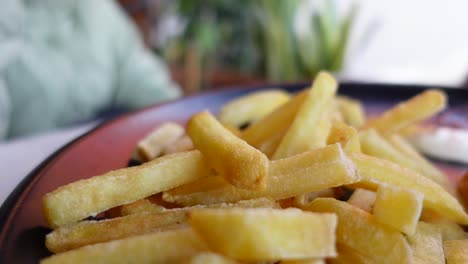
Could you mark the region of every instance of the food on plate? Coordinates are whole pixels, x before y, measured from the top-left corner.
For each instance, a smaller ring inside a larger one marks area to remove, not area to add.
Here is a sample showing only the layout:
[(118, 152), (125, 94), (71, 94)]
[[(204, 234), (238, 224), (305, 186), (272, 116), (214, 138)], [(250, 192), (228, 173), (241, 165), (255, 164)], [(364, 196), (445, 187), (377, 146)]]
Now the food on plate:
[(408, 100), (400, 103), (394, 107), (375, 118), (368, 121), (365, 125), (366, 128), (373, 128), (382, 133), (388, 133), (397, 132), (415, 123), (415, 122), (423, 120), (439, 112), (445, 108), (447, 99), (444, 93), (438, 90), (429, 90), (424, 92), (423, 92)]
[(136, 159), (144, 162), (152, 160), (161, 155), (166, 147), (171, 145), (175, 143), (184, 133), (184, 128), (180, 125), (176, 123), (168, 122), (156, 128), (151, 132), (142, 140), (138, 142), (135, 154), (134, 154)]
[(274, 261), (280, 259), (299, 259), (332, 257), (336, 256), (335, 244), (336, 214), (318, 214), (307, 212), (297, 209), (251, 209), (239, 209), (234, 208), (225, 210), (207, 209), (193, 210), (189, 215), (189, 223), (200, 236), (207, 246), (214, 251), (235, 259), (247, 261)]
[(428, 169), (419, 162), (416, 161), (416, 158), (410, 157), (401, 152), (383, 137), (380, 133), (373, 129), (360, 131), (359, 136), (361, 144), (362, 153), (376, 157), (391, 161), (405, 167), (410, 168), (429, 178), (443, 186), (452, 193), (454, 193), (453, 187), (451, 185), (449, 179), (437, 170)]
[(350, 157), (356, 165), (361, 176), (361, 181), (356, 184), (357, 186), (373, 190), (377, 190), (379, 186), (387, 184), (393, 185), (414, 190), (424, 195), (424, 207), (433, 210), (451, 220), (460, 224), (468, 224), (468, 216), (459, 201), (441, 186), (435, 182), (408, 168), (405, 168), (389, 161), (358, 153), (352, 153)]
[[(83, 221), (73, 225), (57, 228), (46, 236), (46, 247), (52, 252), (57, 253), (84, 246), (128, 237), (136, 235), (143, 234), (158, 230), (166, 230), (175, 229), (187, 223), (187, 214), (191, 211), (205, 207), (203, 206), (189, 207), (163, 210), (154, 212), (155, 211), (140, 212), (120, 217), (99, 221), (91, 220)], [(279, 208), (278, 204), (274, 200), (263, 198), (258, 199), (246, 200), (231, 204), (213, 204), (209, 207), (216, 208), (227, 208), (231, 207), (250, 208)]]
[(445, 257), (447, 261), (446, 263), (449, 264), (456, 264), (467, 263), (468, 261), (468, 240), (447, 240), (446, 242), (445, 240), (443, 245), (444, 249)]
[(412, 249), (415, 263), (439, 263), (444, 264), (445, 262), (443, 246), (443, 242), (442, 235), (439, 228), (433, 224), (423, 222), (419, 222), (417, 226), (414, 234), (408, 236), (408, 241)]
[[(41, 263), (111, 263), (122, 262), (145, 263), (297, 263), (303, 264), (378, 263), (443, 263), (445, 256), (450, 263), (465, 258), (467, 234), (460, 225), (468, 225), (468, 217), (447, 177), (407, 142), (408, 131), (420, 126), (419, 122), (443, 109), (446, 103), (445, 94), (436, 90), (429, 90), (392, 108), (373, 119), (368, 118), (361, 103), (353, 99), (336, 95), (337, 83), (330, 74), (322, 72), (307, 89), (291, 95), (277, 89), (248, 94), (225, 104), (218, 115), (203, 111), (192, 116), (185, 127), (172, 123), (163, 123), (139, 142), (135, 152), (142, 165), (117, 170), (65, 185), (43, 196), (43, 215), (54, 230), (46, 236), (46, 247), (56, 254), (44, 259)], [(462, 179), (458, 186), (462, 198), (467, 192)], [(86, 219), (98, 215), (98, 219)]]
[(265, 181), (265, 188), (262, 190), (248, 190), (237, 188), (223, 180), (223, 178), (216, 176), (203, 178), (190, 184), (185, 185), (163, 193), (163, 198), (168, 201), (185, 206), (226, 202), (264, 197), (270, 197), (276, 200), (284, 199), (305, 193), (317, 191), (327, 188), (339, 186), (345, 184), (350, 184), (358, 182), (360, 178), (354, 166), (346, 156), (339, 144), (335, 144), (323, 148), (312, 150), (284, 159), (276, 160), (271, 162), (269, 171)]
[(43, 211), (47, 220), (52, 227), (57, 227), (67, 225), (97, 214), (113, 207), (132, 202), (149, 196), (184, 184), (206, 176), (210, 174), (209, 168), (205, 166), (202, 155), (197, 149), (193, 151), (173, 154), (151, 161), (140, 166), (121, 169), (109, 172), (101, 175), (71, 183), (61, 187), (50, 193), (46, 194), (43, 200)]
[(308, 205), (305, 209), (313, 212), (320, 212), (335, 213), (338, 218), (338, 222), (336, 234), (337, 244), (341, 244), (352, 249), (369, 261), (369, 263), (411, 263), (413, 259), (412, 253), (407, 241), (402, 234), (398, 230), (390, 228), (377, 222), (373, 216), (369, 213), (345, 202), (330, 198), (317, 198)]
[(288, 101), (291, 96), (286, 92), (279, 89), (269, 89), (264, 91), (260, 91), (231, 101), (221, 107), (218, 116), (219, 121), (224, 124), (227, 124), (234, 127), (243, 127), (253, 123), (271, 112)]
[(356, 189), (355, 189), (350, 197), (347, 201), (350, 204), (361, 209), (370, 213), (374, 212), (373, 211), (373, 209), (376, 199), (376, 193), (365, 189), (358, 188)]
[(352, 126), (356, 127), (360, 127), (366, 123), (366, 119), (364, 111), (362, 104), (358, 101), (354, 99), (344, 96), (337, 96), (336, 99), (340, 113), (346, 123)]
[(194, 145), (202, 154), (207, 165), (231, 184), (237, 187), (247, 189), (263, 189), (265, 184), (265, 178), (268, 172), (269, 160), (267, 156), (259, 150), (251, 146), (246, 142), (233, 134), (219, 123), (216, 118), (207, 111), (195, 115), (188, 121), (187, 128), (187, 133), (190, 137)]
[(292, 122), (286, 132), (273, 155), (273, 159), (285, 158), (312, 149), (326, 146), (326, 141), (331, 125), (330, 115), (332, 110), (332, 102), (337, 90), (337, 83), (333, 77), (327, 73), (322, 72), (318, 74), (314, 81), (312, 86), (308, 91)]
[(180, 229), (158, 232), (153, 232), (139, 236), (135, 236), (98, 244), (86, 246), (54, 255), (41, 261), (41, 264), (84, 263), (176, 263), (199, 253), (207, 250), (206, 246), (197, 234), (190, 228), (185, 227)]
[(380, 185), (377, 191), (375, 202), (373, 208), (373, 213), (377, 221), (381, 223), (392, 227), (407, 235), (411, 235), (416, 231), (416, 227), (422, 211), (424, 195), (411, 189), (388, 185)]

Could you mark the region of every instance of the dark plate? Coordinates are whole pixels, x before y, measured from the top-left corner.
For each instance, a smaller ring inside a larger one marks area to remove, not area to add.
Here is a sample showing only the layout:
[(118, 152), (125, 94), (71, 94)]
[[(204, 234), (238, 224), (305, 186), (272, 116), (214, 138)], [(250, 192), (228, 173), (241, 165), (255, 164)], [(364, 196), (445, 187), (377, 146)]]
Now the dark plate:
[[(4, 203), (0, 210), (0, 263), (36, 263), (40, 259), (51, 254), (44, 248), (44, 236), (49, 231), (41, 211), (41, 202), (43, 195), (65, 184), (81, 179), (100, 174), (112, 169), (125, 167), (138, 140), (153, 128), (164, 121), (175, 121), (184, 123), (191, 114), (205, 109), (209, 109), (214, 112), (225, 102), (242, 94), (267, 87), (233, 88), (199, 95), (148, 108), (134, 113), (129, 114), (104, 124), (66, 145), (46, 160), (24, 179)], [(340, 93), (354, 97), (362, 100), (371, 112), (378, 112), (397, 102), (408, 98), (427, 88), (422, 86), (411, 86), (349, 83), (340, 85)], [(468, 90), (462, 90), (444, 89), (449, 96), (450, 106), (457, 109), (463, 109), (467, 106)], [(466, 166), (454, 164), (442, 164), (445, 170), (453, 176)], [(288, 91), (293, 92), (305, 87), (307, 83), (280, 85)], [(462, 111), (461, 116), (468, 116), (468, 112)]]

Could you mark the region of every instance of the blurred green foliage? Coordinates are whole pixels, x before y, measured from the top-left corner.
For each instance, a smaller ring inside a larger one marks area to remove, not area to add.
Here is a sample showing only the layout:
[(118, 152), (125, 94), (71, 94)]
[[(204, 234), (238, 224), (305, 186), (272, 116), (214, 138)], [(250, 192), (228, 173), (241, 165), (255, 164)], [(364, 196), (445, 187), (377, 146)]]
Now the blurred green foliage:
[(183, 61), (184, 55), (189, 49), (196, 49), (199, 57), (200, 67), (205, 71), (222, 68), (262, 77), (272, 81), (291, 81), (301, 79), (310, 79), (320, 70), (338, 71), (342, 68), (351, 27), (356, 13), (354, 8), (345, 17), (339, 17), (334, 0), (325, 0), (324, 8), (314, 11), (310, 18), (309, 24), (310, 31), (299, 35), (294, 31), (294, 23), (297, 12), (304, 0), (170, 0), (166, 3), (185, 24), (183, 31), (164, 46), (161, 51), (169, 61)]

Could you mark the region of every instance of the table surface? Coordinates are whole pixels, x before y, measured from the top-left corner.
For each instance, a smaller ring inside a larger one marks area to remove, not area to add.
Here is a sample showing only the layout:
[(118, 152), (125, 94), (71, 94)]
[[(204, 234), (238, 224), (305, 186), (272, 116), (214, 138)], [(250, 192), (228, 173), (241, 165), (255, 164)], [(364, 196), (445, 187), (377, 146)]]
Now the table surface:
[(85, 133), (100, 123), (99, 121), (94, 121), (89, 123), (84, 124), (74, 127), (55, 131), (44, 134), (3, 143), (0, 143), (0, 183), (0, 204), (2, 204), (13, 190), (21, 181), (29, 173), (44, 160), (58, 149), (73, 139)]

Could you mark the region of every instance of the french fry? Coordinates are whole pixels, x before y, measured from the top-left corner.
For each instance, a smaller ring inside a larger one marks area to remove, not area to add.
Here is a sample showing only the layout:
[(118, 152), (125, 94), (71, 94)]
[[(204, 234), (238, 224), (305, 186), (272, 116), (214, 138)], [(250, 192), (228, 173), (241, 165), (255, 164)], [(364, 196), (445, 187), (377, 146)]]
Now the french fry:
[(434, 226), (430, 224), (422, 222), (419, 222), (417, 225), (416, 232), (407, 238), (413, 252), (415, 264), (427, 264), (431, 263), (438, 264), (444, 264), (445, 262), (442, 240), (442, 236), (439, 230)]
[(64, 226), (78, 221), (92, 215), (95, 215), (106, 210), (124, 204), (126, 204), (198, 179), (210, 174), (209, 169), (205, 164), (199, 151), (192, 151), (190, 152), (178, 153), (160, 158), (136, 167), (126, 168), (109, 172), (102, 175), (74, 182), (59, 188), (52, 192), (45, 195), (43, 199), (43, 212), (49, 224), (53, 227)]
[(402, 167), (392, 162), (377, 158), (358, 153), (351, 153), (350, 157), (356, 165), (361, 176), (361, 181), (355, 186), (375, 190), (381, 185), (385, 184), (389, 184), (405, 188), (409, 188), (421, 193), (425, 196), (423, 206), (433, 210), (454, 221), (461, 224), (468, 224), (468, 218), (463, 208), (458, 201), (438, 184), (431, 180), (410, 169)]
[(271, 209), (238, 209), (234, 208), (225, 210), (207, 209), (192, 210), (189, 217), (189, 223), (206, 243), (210, 249), (232, 258), (240, 260), (253, 261), (262, 261), (286, 259), (321, 258), (335, 256), (335, 238), (336, 216), (332, 214), (319, 214), (304, 212), (298, 209), (275, 210)]
[(288, 93), (284, 91), (276, 89), (262, 91), (251, 93), (237, 98), (223, 105), (220, 110), (218, 117), (221, 123), (230, 125), (236, 127), (240, 127), (247, 123), (252, 123), (270, 113), (288, 101), (290, 97)]
[[(52, 252), (57, 253), (80, 247), (87, 245), (110, 241), (136, 235), (140, 235), (160, 230), (172, 229), (177, 227), (186, 223), (187, 217), (187, 213), (192, 210), (200, 208), (199, 205), (194, 207), (188, 207), (177, 209), (172, 209), (159, 212), (146, 212), (133, 214), (121, 217), (98, 221), (83, 221), (74, 225), (57, 228), (46, 236), (46, 247)], [(233, 204), (214, 204), (209, 206), (215, 208), (228, 208), (232, 207), (251, 208), (279, 208), (279, 205), (271, 199), (263, 198), (250, 200), (240, 201)]]
[(338, 253), (337, 257), (328, 259), (328, 263), (331, 264), (373, 264), (372, 260), (370, 260), (364, 257), (359, 254), (354, 250), (340, 244), (337, 244), (337, 249)]
[(303, 259), (299, 260), (285, 260), (278, 263), (280, 264), (323, 264), (327, 263), (323, 260), (325, 259)]
[(410, 189), (387, 185), (381, 185), (378, 189), (374, 206), (373, 212), (375, 219), (381, 223), (389, 226), (408, 235), (412, 235), (416, 230), (416, 226), (420, 217), (423, 205), (424, 196), (420, 193)]
[(235, 186), (241, 188), (258, 190), (264, 188), (264, 179), (268, 172), (269, 160), (262, 152), (256, 149), (243, 140), (237, 137), (224, 128), (209, 112), (205, 111), (192, 116), (187, 126), (187, 133), (191, 138), (196, 148), (199, 149), (204, 156), (207, 164), (211, 167), (229, 182)]
[(336, 99), (338, 106), (338, 107), (345, 122), (347, 124), (354, 127), (361, 127), (365, 122), (366, 121), (364, 112), (362, 104), (357, 100), (344, 96), (337, 96)]
[(313, 192), (302, 194), (293, 198), (293, 206), (299, 208), (303, 208), (309, 203), (313, 200), (320, 197), (334, 197), (334, 193), (333, 189), (329, 188), (328, 188), (315, 192)]
[(162, 206), (153, 203), (147, 199), (142, 199), (129, 204), (122, 205), (111, 209), (105, 212), (106, 217), (112, 218), (129, 215), (132, 214), (146, 212), (161, 212), (167, 209)]
[(52, 252), (57, 253), (66, 251), (88, 245), (111, 241), (112, 240), (121, 239), (132, 236), (145, 234), (159, 230), (172, 229), (178, 223), (182, 223), (186, 221), (186, 214), (188, 210), (181, 210), (169, 210), (164, 212), (156, 213), (150, 212), (133, 214), (121, 217), (97, 221), (83, 221), (71, 226), (67, 226), (56, 229), (46, 236), (46, 247)]
[(374, 119), (367, 122), (365, 126), (367, 128), (374, 128), (382, 133), (390, 133), (397, 132), (416, 122), (423, 120), (437, 113), (445, 108), (447, 99), (445, 94), (439, 90), (428, 90), (417, 95), (406, 101), (400, 103), (380, 115)]
[(282, 139), (286, 131), (286, 129), (285, 129), (282, 131), (277, 132), (274, 136), (268, 139), (257, 147), (257, 148), (269, 158), (271, 158), (273, 155), (278, 146)]
[(357, 152), (361, 152), (361, 148), (358, 135), (356, 129), (343, 123), (344, 122), (336, 121), (332, 123), (332, 125), (327, 140), (327, 144), (331, 144), (340, 143), (346, 151)]
[(443, 242), (443, 245), (446, 261), (447, 264), (463, 264), (468, 263), (468, 240), (448, 240)]
[(355, 251), (372, 263), (412, 263), (412, 253), (410, 248), (402, 234), (395, 230), (382, 225), (375, 220), (372, 215), (362, 210), (347, 203), (331, 198), (317, 198), (308, 205), (306, 209), (315, 212), (325, 212), (334, 213), (338, 216), (337, 235), (337, 243), (345, 246)]
[(186, 206), (191, 205), (216, 203), (225, 202), (231, 202), (262, 197), (270, 197), (277, 200), (293, 197), (302, 194), (321, 190), (327, 188), (334, 187), (357, 182), (360, 178), (356, 172), (353, 163), (347, 158), (339, 144), (335, 144), (319, 149), (309, 151), (292, 157), (271, 162), (268, 176), (266, 178), (266, 188), (259, 191), (253, 191), (237, 188), (227, 183), (220, 177), (207, 177), (188, 185), (179, 187), (164, 193), (163, 196), (164, 200)]
[(307, 94), (308, 90), (304, 90), (293, 97), (286, 103), (278, 108), (272, 112), (251, 125), (242, 131), (241, 137), (248, 143), (252, 146), (257, 147), (257, 148), (266, 141), (276, 135), (277, 132), (288, 128), (292, 122), (298, 110), (305, 98)]
[(468, 239), (468, 233), (464, 232), (463, 228), (462, 228), (458, 225), (452, 222), (447, 222), (449, 223), (432, 223), (432, 225), (436, 227), (441, 232), (443, 241), (448, 240), (457, 240)]
[(241, 263), (233, 259), (231, 259), (219, 254), (208, 252), (201, 252), (203, 253), (199, 253), (191, 258), (191, 259), (187, 261), (182, 261), (178, 263), (185, 264), (239, 264)]
[(165, 147), (163, 151), (163, 155), (167, 155), (180, 152), (193, 150), (194, 148), (193, 144), (189, 136), (185, 135), (181, 137), (175, 142)]
[(376, 199), (376, 194), (375, 192), (364, 189), (359, 188), (353, 191), (353, 193), (347, 202), (350, 204), (370, 213), (372, 213)]
[(447, 177), (439, 172), (432, 170), (428, 170), (427, 168), (420, 165), (421, 163), (416, 161), (415, 158), (410, 157), (402, 153), (391, 144), (374, 129), (360, 131), (359, 135), (361, 146), (362, 152), (366, 154), (391, 161), (396, 163), (404, 167), (410, 168), (416, 171), (438, 183), (451, 193), (454, 193), (453, 187)]
[(168, 146), (174, 143), (183, 135), (185, 131), (183, 127), (176, 123), (168, 122), (163, 124), (155, 129), (137, 144), (137, 149), (138, 157), (142, 158), (144, 162), (155, 159), (162, 154), (164, 149)]
[(189, 227), (184, 229), (174, 230), (131, 237), (119, 240), (87, 246), (77, 249), (57, 254), (42, 260), (40, 264), (85, 263), (101, 263), (103, 264), (110, 263), (173, 263), (187, 258), (203, 251), (207, 251), (205, 244), (200, 239)]
[(329, 115), (332, 100), (337, 90), (337, 83), (333, 77), (327, 73), (321, 72), (316, 77), (313, 84), (297, 112), (292, 123), (286, 133), (273, 156), (273, 159), (279, 159), (291, 156), (312, 149), (326, 146), (326, 141), (331, 125)]

